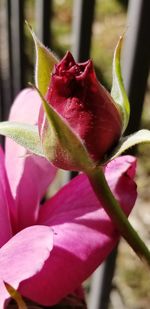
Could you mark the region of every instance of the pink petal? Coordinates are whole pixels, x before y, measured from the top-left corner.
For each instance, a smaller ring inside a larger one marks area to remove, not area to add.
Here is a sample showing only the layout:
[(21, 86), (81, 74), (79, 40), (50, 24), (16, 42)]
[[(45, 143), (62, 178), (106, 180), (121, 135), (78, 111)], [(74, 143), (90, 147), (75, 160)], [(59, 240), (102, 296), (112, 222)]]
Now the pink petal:
[(45, 262), (49, 256), (51, 251), (53, 247), (53, 234), (52, 230), (48, 227), (44, 226), (33, 226), (23, 230), (8, 241), (0, 250), (0, 308), (4, 308), (3, 307), (5, 300), (9, 298), (9, 295), (6, 290), (4, 286), (3, 281), (8, 283), (17, 289), (21, 281), (31, 277), (35, 274), (39, 272), (42, 268)]
[[(53, 179), (56, 173), (56, 169), (45, 159), (34, 155), (27, 155), (27, 151), (22, 147), (11, 140), (7, 138), (6, 141), (6, 168), (11, 189), (14, 197), (17, 201), (16, 203), (18, 207), (18, 216), (19, 225), (17, 228), (17, 230), (33, 224), (35, 223), (37, 218), (38, 212), (38, 208), (40, 200), (45, 192), (48, 186)], [(19, 94), (14, 103), (11, 109), (9, 120), (13, 121), (17, 121), (26, 123), (30, 124), (34, 124), (37, 122), (39, 110), (41, 103), (39, 96), (35, 90), (29, 89), (25, 89)]]
[[(54, 248), (50, 258), (46, 262), (44, 267), (41, 272), (29, 280), (24, 281), (21, 285), (21, 292), (26, 296), (39, 303), (46, 305), (51, 305), (56, 303), (62, 298), (79, 286), (81, 282), (85, 280), (107, 256), (111, 251), (118, 241), (119, 235), (111, 220), (105, 212), (103, 208), (99, 203), (89, 184), (87, 177), (83, 174), (78, 176), (68, 184), (61, 189), (56, 195), (41, 208), (39, 219), (39, 223), (51, 226), (54, 232)], [(131, 211), (136, 199), (136, 186), (132, 179), (133, 173), (135, 169), (135, 159), (129, 156), (126, 156), (109, 163), (106, 169), (106, 175), (113, 192), (127, 214)], [(115, 166), (120, 168), (116, 172), (115, 178)]]
[(40, 157), (32, 156), (34, 157), (29, 157), (25, 159), (24, 165), (24, 169), (23, 174), (17, 189), (16, 202), (18, 209), (18, 228), (19, 230), (30, 225), (35, 224), (38, 217), (39, 206), (41, 199), (45, 193), (48, 186), (50, 184), (56, 173), (56, 169), (51, 165), (44, 159)]
[(105, 168), (105, 175), (111, 189), (117, 200), (119, 201), (126, 213), (126, 215), (130, 213), (136, 199), (137, 195), (136, 189), (136, 185), (133, 181), (134, 177), (135, 177), (136, 167), (136, 158), (131, 156), (122, 156), (115, 159), (107, 164)]
[(4, 154), (2, 149), (0, 146), (0, 247), (6, 242), (7, 242), (10, 237), (11, 239), (12, 233), (11, 224), (11, 220), (10, 218), (11, 214), (10, 212), (13, 208), (14, 205), (9, 186), (5, 170), (4, 163)]
[[(25, 89), (18, 95), (13, 104), (10, 112), (9, 119), (9, 120), (13, 121), (17, 121), (30, 124), (35, 124), (37, 121), (39, 110), (41, 103), (41, 101), (38, 95), (34, 90), (30, 89)], [(16, 194), (17, 187), (23, 172), (24, 166), (24, 162), (26, 158), (25, 156), (26, 154), (26, 149), (20, 146), (10, 139), (6, 137), (6, 166), (7, 172), (11, 187), (13, 195), (15, 196)]]

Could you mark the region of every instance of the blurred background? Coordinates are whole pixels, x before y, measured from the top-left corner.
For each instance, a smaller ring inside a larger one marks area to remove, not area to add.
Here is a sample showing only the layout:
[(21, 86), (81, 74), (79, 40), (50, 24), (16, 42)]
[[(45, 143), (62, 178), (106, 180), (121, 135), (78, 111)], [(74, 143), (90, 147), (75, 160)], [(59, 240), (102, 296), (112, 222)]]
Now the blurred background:
[[(50, 48), (61, 58), (67, 50), (71, 50), (77, 61), (85, 61), (90, 57), (94, 62), (96, 73), (100, 81), (109, 91), (111, 88), (113, 51), (120, 35), (125, 34), (125, 39), (122, 57), (122, 66), (124, 82), (131, 104), (131, 119), (126, 133), (130, 134), (140, 128), (150, 128), (150, 80), (149, 76), (150, 50), (150, 0), (142, 0), (66, 0), (0, 0), (0, 116), (1, 120), (7, 119), (9, 110), (14, 98), (21, 89), (27, 87), (29, 81), (34, 83), (34, 59), (35, 59), (33, 42), (24, 21), (27, 20), (43, 43)], [(122, 239), (118, 247), (105, 262), (85, 284), (89, 309), (150, 309), (150, 277), (145, 266), (141, 263), (133, 252)], [(138, 158), (137, 181), (139, 193), (135, 208), (130, 217), (130, 221), (147, 244), (150, 245), (150, 211), (149, 207), (150, 201), (150, 145), (142, 145), (135, 150)], [(63, 172), (57, 179), (54, 190), (68, 178)]]

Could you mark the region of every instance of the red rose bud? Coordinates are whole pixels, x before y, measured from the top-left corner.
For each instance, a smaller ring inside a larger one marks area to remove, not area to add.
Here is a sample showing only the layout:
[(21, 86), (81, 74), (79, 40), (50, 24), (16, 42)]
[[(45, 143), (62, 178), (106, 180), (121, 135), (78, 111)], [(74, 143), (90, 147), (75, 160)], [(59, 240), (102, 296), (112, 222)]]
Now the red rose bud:
[[(87, 150), (91, 158), (98, 163), (103, 159), (105, 154), (114, 146), (120, 137), (122, 128), (121, 116), (112, 98), (105, 88), (101, 85), (97, 79), (94, 70), (92, 60), (82, 63), (76, 63), (70, 52), (67, 52), (63, 59), (56, 65), (51, 78), (51, 82), (48, 89), (46, 97), (47, 102), (56, 110), (69, 125), (78, 137), (79, 136)], [(62, 152), (60, 158), (61, 164), (59, 164), (59, 159), (57, 158), (58, 165), (56, 166), (66, 169), (66, 166), (69, 167), (69, 162), (66, 162), (67, 158), (62, 158)], [(39, 126), (41, 127), (45, 126), (46, 119), (41, 111), (39, 119)]]

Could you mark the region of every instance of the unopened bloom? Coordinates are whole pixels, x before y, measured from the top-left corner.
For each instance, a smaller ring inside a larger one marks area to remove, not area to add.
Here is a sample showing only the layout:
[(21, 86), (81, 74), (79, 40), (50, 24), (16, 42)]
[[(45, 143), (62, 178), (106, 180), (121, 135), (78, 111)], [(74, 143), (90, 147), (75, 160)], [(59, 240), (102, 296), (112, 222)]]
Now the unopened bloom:
[[(73, 291), (87, 278), (106, 257), (117, 243), (119, 234), (114, 225), (97, 199), (91, 188), (87, 177), (82, 173), (61, 189), (58, 193), (41, 205), (41, 200), (48, 186), (52, 181), (56, 173), (56, 169), (50, 165), (48, 161), (34, 155), (28, 155), (22, 147), (7, 139), (6, 143), (5, 164), (2, 150), (0, 153), (0, 196), (1, 200), (0, 207), (1, 232), (0, 237), (0, 308), (3, 308), (5, 301), (9, 296), (4, 286), (3, 281), (7, 282), (19, 290), (22, 295), (42, 305), (52, 305), (59, 302), (64, 296)], [(117, 159), (109, 163), (105, 168), (105, 174), (112, 191), (127, 215), (129, 214), (134, 204), (136, 197), (136, 187), (133, 179), (135, 171), (135, 159), (130, 156), (125, 156)], [(11, 111), (10, 120), (18, 120), (25, 122), (35, 123), (41, 102), (38, 95), (32, 90), (28, 89), (22, 92), (16, 100)], [(42, 232), (44, 236), (43, 240)]]
[[(52, 75), (51, 80), (46, 96), (47, 101), (58, 113), (66, 122), (73, 131), (80, 139), (84, 145), (92, 159), (97, 163), (101, 162), (104, 157), (112, 148), (120, 138), (122, 127), (121, 115), (113, 99), (104, 87), (100, 83), (97, 79), (94, 70), (91, 59), (83, 63), (76, 63), (70, 52), (67, 52), (63, 59), (59, 63), (55, 65)], [(57, 166), (66, 169), (78, 169), (76, 166), (72, 167), (67, 156), (64, 154), (62, 159), (62, 152), (55, 162), (52, 162)], [(40, 134), (44, 146), (47, 123), (47, 119), (44, 117), (44, 113), (41, 111), (39, 119)], [(51, 148), (51, 143), (49, 140), (49, 145)], [(43, 131), (43, 126), (46, 129)]]

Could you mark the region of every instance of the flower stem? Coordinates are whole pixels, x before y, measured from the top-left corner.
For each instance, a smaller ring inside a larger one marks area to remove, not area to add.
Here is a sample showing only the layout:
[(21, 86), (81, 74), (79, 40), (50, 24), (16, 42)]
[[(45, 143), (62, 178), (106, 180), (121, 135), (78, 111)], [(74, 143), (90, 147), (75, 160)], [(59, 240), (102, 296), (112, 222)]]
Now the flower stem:
[(100, 167), (89, 170), (87, 173), (88, 178), (95, 193), (100, 202), (104, 205), (105, 210), (107, 213), (111, 218), (123, 237), (128, 243), (139, 257), (150, 267), (150, 251), (134, 229), (128, 220), (121, 207), (117, 200), (114, 197), (107, 183), (105, 176), (101, 167)]

